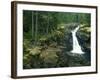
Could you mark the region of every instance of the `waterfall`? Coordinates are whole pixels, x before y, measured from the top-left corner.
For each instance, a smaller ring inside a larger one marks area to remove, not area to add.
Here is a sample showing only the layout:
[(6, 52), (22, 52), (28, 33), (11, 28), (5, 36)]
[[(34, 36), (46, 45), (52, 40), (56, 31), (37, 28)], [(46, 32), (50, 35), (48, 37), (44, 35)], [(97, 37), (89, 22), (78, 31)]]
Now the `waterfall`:
[(79, 27), (79, 26), (75, 28), (72, 32), (73, 44), (73, 50), (70, 52), (78, 54), (84, 54), (84, 53), (81, 49), (81, 47), (78, 42), (76, 34), (77, 30), (78, 32)]

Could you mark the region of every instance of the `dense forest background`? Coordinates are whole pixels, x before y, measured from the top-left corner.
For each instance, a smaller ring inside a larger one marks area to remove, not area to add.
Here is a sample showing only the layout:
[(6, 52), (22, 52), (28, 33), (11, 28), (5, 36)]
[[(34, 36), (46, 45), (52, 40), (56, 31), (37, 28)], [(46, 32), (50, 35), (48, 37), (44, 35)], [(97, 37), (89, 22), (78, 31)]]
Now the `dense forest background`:
[[(45, 68), (62, 67), (67, 67), (84, 66), (90, 66), (91, 64), (91, 49), (90, 45), (91, 33), (91, 15), (87, 13), (80, 13), (62, 12), (58, 12), (40, 11), (33, 11), (23, 10), (23, 67), (24, 69), (39, 68)], [(74, 55), (70, 55), (71, 53), (73, 41), (72, 43), (72, 35), (71, 31), (77, 27), (79, 24), (80, 26), (79, 31), (78, 29), (76, 36), (77, 34), (78, 41), (81, 47), (85, 54), (79, 55), (77, 54), (73, 56)]]

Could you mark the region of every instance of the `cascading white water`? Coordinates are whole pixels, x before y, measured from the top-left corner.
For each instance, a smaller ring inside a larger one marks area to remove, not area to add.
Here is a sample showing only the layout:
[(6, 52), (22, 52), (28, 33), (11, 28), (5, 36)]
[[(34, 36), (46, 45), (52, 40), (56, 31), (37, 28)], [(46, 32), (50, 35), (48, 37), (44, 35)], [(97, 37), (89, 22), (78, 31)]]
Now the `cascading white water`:
[(73, 44), (73, 50), (70, 52), (74, 53), (79, 54), (84, 54), (84, 52), (82, 51), (77, 39), (76, 34), (76, 33), (79, 28), (79, 26), (75, 28), (72, 32)]

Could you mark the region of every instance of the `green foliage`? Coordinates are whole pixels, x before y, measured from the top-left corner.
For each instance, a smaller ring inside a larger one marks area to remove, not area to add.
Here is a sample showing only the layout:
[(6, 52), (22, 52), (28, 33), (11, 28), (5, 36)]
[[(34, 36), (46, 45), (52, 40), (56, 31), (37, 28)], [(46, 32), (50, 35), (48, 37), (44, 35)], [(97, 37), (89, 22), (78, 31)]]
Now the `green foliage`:
[(78, 39), (81, 46), (84, 51), (84, 52), (89, 53), (90, 47), (90, 41), (91, 35), (90, 37), (91, 31), (91, 25), (90, 27), (91, 21), (91, 15), (87, 13), (79, 13), (61, 12), (57, 12), (39, 11), (28, 11), (24, 10), (23, 13), (23, 67), (24, 69), (39, 68), (62, 67), (83, 66), (90, 65), (90, 61), (88, 61), (84, 59), (86, 57), (82, 56), (75, 56), (69, 55), (69, 53), (72, 48), (72, 42), (71, 35), (72, 37), (71, 31), (77, 26), (80, 24), (82, 25), (78, 31), (77, 34)]

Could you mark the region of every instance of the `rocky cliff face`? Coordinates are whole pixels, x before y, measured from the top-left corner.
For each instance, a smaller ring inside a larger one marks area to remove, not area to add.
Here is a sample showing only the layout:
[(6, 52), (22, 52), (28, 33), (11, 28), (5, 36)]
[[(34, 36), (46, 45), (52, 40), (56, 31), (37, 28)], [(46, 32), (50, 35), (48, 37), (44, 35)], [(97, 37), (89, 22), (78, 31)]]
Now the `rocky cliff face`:
[(91, 34), (90, 27), (86, 27), (88, 26), (84, 27), (80, 27), (79, 31), (77, 33), (77, 37), (79, 40), (80, 45), (82, 46), (82, 50), (85, 52), (90, 52), (90, 46), (91, 40), (90, 42), (91, 38)]

